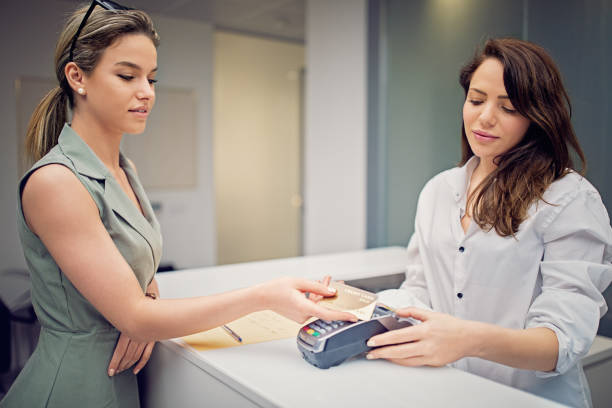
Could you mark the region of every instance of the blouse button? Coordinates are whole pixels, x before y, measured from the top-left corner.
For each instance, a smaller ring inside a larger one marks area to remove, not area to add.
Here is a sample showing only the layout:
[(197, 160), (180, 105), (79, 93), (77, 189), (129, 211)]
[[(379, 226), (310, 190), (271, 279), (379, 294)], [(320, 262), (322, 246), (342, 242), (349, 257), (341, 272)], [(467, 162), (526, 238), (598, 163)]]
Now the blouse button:
[(460, 300), (463, 296), (463, 293), (459, 292), (458, 294), (457, 292), (457, 296)]
[(459, 252), (463, 253), (465, 250), (466, 249), (462, 246), (458, 248)]

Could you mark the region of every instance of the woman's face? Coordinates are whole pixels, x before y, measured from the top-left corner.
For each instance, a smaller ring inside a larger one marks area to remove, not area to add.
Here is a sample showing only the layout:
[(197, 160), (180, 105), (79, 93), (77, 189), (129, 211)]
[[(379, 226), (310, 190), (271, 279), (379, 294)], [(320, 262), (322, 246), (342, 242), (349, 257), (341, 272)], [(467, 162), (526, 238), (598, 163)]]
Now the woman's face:
[(86, 90), (86, 95), (79, 107), (84, 109), (98, 121), (100, 125), (112, 133), (126, 133), (135, 134), (142, 133), (145, 129), (147, 118), (155, 102), (154, 80), (157, 69), (157, 53), (153, 42), (143, 34), (129, 34), (121, 37), (108, 47), (102, 55), (97, 65), (90, 75), (84, 77), (83, 83)]
[(500, 61), (494, 58), (486, 58), (473, 74), (463, 109), (463, 121), (468, 142), (474, 154), (484, 161), (492, 164), (494, 158), (508, 151), (521, 141), (529, 127), (530, 121), (515, 110), (508, 97), (503, 78), (503, 66)]

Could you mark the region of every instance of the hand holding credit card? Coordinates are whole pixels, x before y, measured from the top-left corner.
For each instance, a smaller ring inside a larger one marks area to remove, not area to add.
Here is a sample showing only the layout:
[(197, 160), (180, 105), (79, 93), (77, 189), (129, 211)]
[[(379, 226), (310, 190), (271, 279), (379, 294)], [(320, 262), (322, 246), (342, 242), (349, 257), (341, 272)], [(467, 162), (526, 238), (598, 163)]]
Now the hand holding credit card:
[(319, 301), (319, 304), (330, 309), (348, 312), (353, 314), (361, 320), (370, 320), (375, 307), (377, 298), (376, 294), (351, 286), (337, 282), (330, 282), (329, 286), (337, 290), (335, 297), (327, 297)]

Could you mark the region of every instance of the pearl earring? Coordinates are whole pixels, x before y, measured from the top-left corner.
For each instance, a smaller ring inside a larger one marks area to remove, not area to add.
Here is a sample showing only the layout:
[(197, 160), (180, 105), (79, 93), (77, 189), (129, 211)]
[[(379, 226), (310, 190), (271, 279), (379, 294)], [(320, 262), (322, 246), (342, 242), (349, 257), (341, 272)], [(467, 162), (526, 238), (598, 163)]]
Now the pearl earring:
[(80, 95), (84, 95), (85, 93), (85, 92), (84, 88), (78, 88), (77, 91)]

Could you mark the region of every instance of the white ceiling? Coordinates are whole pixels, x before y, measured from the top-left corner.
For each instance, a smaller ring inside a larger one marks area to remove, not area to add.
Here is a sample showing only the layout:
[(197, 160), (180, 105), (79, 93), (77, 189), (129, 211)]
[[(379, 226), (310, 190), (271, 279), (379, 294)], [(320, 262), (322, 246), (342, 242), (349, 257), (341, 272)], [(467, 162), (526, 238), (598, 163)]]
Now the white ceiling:
[[(217, 28), (226, 29), (297, 42), (304, 42), (305, 12), (305, 0), (118, 0), (118, 3), (143, 10), (149, 13), (171, 17), (194, 20), (214, 24)], [(81, 0), (64, 0), (76, 4), (85, 4), (89, 2)]]

